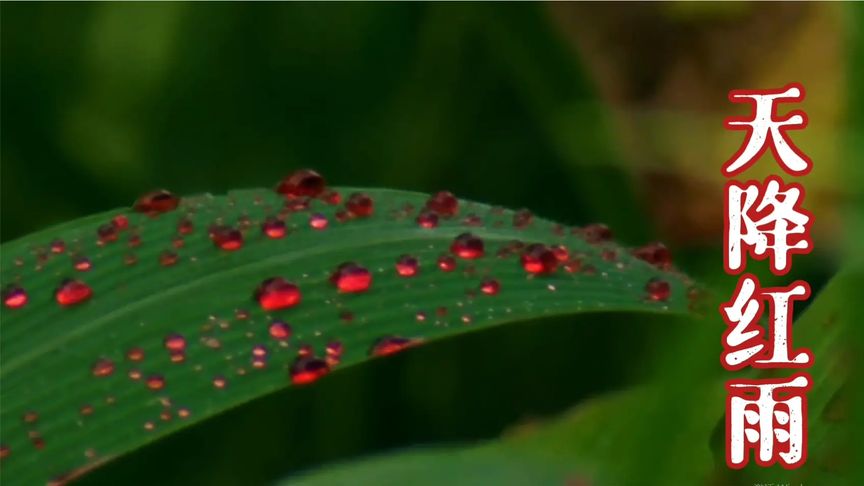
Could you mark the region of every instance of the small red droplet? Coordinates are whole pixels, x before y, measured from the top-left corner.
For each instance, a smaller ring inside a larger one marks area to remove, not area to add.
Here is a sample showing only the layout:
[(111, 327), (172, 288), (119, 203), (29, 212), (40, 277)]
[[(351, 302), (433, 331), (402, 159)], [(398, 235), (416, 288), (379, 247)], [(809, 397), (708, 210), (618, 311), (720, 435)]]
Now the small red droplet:
[(210, 228), (210, 237), (214, 244), (216, 246), (225, 251), (234, 251), (240, 249), (243, 245), (243, 234), (237, 229), (224, 226), (217, 226)]
[(513, 218), (513, 226), (518, 229), (522, 229), (525, 228), (531, 224), (533, 220), (533, 214), (529, 210), (525, 209), (520, 210), (515, 212)]
[(130, 248), (134, 248), (140, 246), (141, 242), (141, 240), (140, 235), (136, 234), (130, 234), (127, 240), (127, 243)]
[(38, 419), (39, 417), (37, 412), (33, 411), (28, 411), (26, 412), (25, 412), (22, 418), (25, 423), (35, 423)]
[(590, 243), (597, 243), (611, 240), (613, 236), (612, 232), (605, 224), (594, 223), (586, 226), (582, 229), (582, 233), (586, 241)]
[(159, 375), (150, 375), (146, 380), (146, 386), (151, 390), (155, 391), (163, 389), (165, 385), (165, 380), (163, 376)]
[(133, 207), (135, 211), (148, 214), (152, 216), (171, 211), (177, 208), (181, 199), (168, 191), (164, 190), (157, 190), (146, 194), (140, 197), (135, 203)]
[(224, 389), (227, 385), (227, 380), (222, 376), (217, 376), (213, 378), (213, 384), (215, 388), (220, 389)]
[(2, 295), (5, 306), (13, 309), (22, 307), (28, 302), (28, 296), (25, 290), (20, 286), (13, 284), (8, 284), (3, 290)]
[(257, 288), (254, 293), (254, 298), (261, 306), (265, 310), (272, 311), (292, 307), (298, 304), (301, 300), (301, 293), (299, 287), (294, 284), (287, 281), (280, 277), (275, 277), (263, 281)]
[(284, 221), (274, 216), (268, 216), (262, 224), (262, 232), (268, 237), (272, 239), (278, 239), (283, 238), (286, 234), (286, 225)]
[(10, 447), (4, 444), (0, 446), (0, 459), (4, 459), (9, 456), (11, 451)]
[(129, 225), (129, 221), (127, 215), (116, 215), (112, 220), (112, 222), (117, 229), (121, 231), (127, 229)]
[(115, 367), (113, 361), (105, 358), (101, 358), (95, 362), (91, 369), (93, 376), (100, 377), (105, 377), (110, 376), (113, 372)]
[(276, 188), (276, 192), (288, 197), (316, 197), (322, 193), (326, 187), (326, 183), (323, 177), (315, 171), (306, 169), (296, 171), (283, 179)]
[(482, 239), (470, 233), (463, 233), (456, 237), (451, 246), (451, 252), (461, 258), (466, 259), (474, 259), (482, 257), (484, 253), (484, 244)]
[(652, 278), (646, 285), (645, 289), (648, 295), (648, 298), (653, 301), (665, 301), (671, 296), (671, 288), (668, 282), (665, 281), (658, 278)]
[(332, 205), (336, 205), (340, 204), (342, 200), (342, 196), (338, 191), (332, 190), (327, 190), (321, 197), (326, 203)]
[(189, 218), (185, 217), (178, 220), (177, 231), (180, 235), (187, 235), (192, 233), (194, 229), (193, 222)]
[(495, 295), (499, 293), (500, 289), (500, 283), (495, 279), (487, 279), (482, 281), (480, 287), (481, 292), (487, 295)]
[(86, 283), (77, 280), (65, 279), (55, 291), (55, 296), (56, 300), (60, 305), (67, 306), (75, 305), (85, 301), (92, 296), (92, 290)]
[(655, 242), (633, 250), (632, 252), (633, 256), (659, 268), (665, 270), (671, 269), (672, 261), (671, 253), (666, 246), (659, 242)]
[(558, 260), (553, 251), (544, 245), (540, 244), (532, 244), (527, 247), (521, 257), (521, 263), (524, 270), (529, 273), (534, 274), (544, 274), (554, 272), (558, 264)]
[(62, 240), (57, 239), (59, 240), (54, 240), (51, 244), (50, 248), (51, 252), (55, 254), (59, 254), (64, 252), (66, 248), (65, 242)]
[(89, 271), (92, 266), (90, 259), (86, 257), (82, 256), (76, 258), (74, 262), (74, 268), (78, 271)]
[(160, 254), (159, 261), (162, 266), (172, 266), (178, 262), (179, 257), (177, 253), (173, 251), (167, 250)]
[(279, 340), (286, 340), (290, 338), (292, 331), (291, 327), (286, 323), (282, 321), (275, 321), (270, 324), (269, 329), (269, 333), (272, 338)]
[(421, 340), (394, 336), (388, 336), (377, 340), (373, 345), (369, 353), (372, 356), (385, 356), (394, 354), (421, 343)]
[(396, 263), (396, 267), (397, 273), (401, 276), (406, 277), (410, 277), (414, 276), (418, 273), (419, 265), (417, 258), (409, 255), (403, 255), (399, 257)]
[(447, 191), (441, 191), (429, 197), (425, 207), (441, 216), (448, 217), (452, 217), (458, 213), (459, 205), (458, 201), (454, 195)]
[(143, 360), (145, 355), (143, 350), (139, 347), (133, 347), (128, 350), (126, 354), (127, 360), (135, 362)]
[(314, 229), (321, 230), (326, 229), (328, 225), (328, 220), (323, 214), (317, 213), (310, 216), (309, 221), (309, 225)]
[(372, 199), (366, 193), (353, 193), (348, 199), (345, 205), (348, 212), (355, 217), (366, 217), (371, 216), (374, 210), (374, 204)]
[(418, 225), (422, 228), (426, 229), (430, 229), (434, 228), (438, 226), (439, 217), (438, 214), (433, 211), (429, 210), (424, 210), (417, 216), (416, 221)]
[(325, 360), (319, 358), (308, 356), (299, 356), (292, 365), (290, 370), (291, 380), (294, 385), (302, 385), (311, 383), (319, 379), (329, 373), (330, 367)]
[(353, 262), (347, 262), (340, 265), (330, 277), (331, 283), (337, 287), (340, 292), (345, 293), (357, 293), (367, 291), (371, 285), (372, 281), (372, 276), (368, 269)]
[(455, 270), (456, 266), (456, 262), (454, 258), (449, 255), (441, 255), (438, 259), (437, 263), (439, 268), (443, 271), (448, 272)]
[(559, 245), (554, 245), (550, 248), (558, 261), (561, 262), (566, 262), (569, 258), (569, 252), (568, 248), (564, 245), (558, 244)]
[(113, 221), (102, 225), (97, 229), (97, 234), (99, 242), (103, 244), (116, 241), (118, 239), (119, 231)]
[(184, 336), (180, 334), (173, 334), (166, 336), (163, 342), (164, 346), (169, 352), (174, 353), (184, 352), (186, 348), (187, 344), (186, 340)]

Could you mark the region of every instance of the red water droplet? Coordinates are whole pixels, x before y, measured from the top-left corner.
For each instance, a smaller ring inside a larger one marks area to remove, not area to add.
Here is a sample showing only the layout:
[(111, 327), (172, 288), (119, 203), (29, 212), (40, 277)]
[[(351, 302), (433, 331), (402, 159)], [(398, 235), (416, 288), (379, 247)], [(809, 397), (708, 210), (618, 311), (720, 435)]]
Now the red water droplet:
[(338, 191), (332, 190), (327, 190), (321, 195), (321, 199), (325, 201), (328, 204), (332, 205), (336, 205), (340, 204), (342, 200), (342, 196)]
[(179, 257), (177, 253), (173, 251), (167, 250), (160, 254), (159, 261), (162, 266), (172, 266), (178, 262)]
[(326, 350), (326, 354), (329, 356), (337, 356), (335, 357), (341, 356), (344, 350), (344, 345), (339, 341), (332, 341), (327, 343)]
[(374, 204), (372, 198), (364, 193), (353, 193), (348, 199), (345, 205), (348, 212), (355, 217), (366, 217), (371, 216), (374, 210)]
[(283, 238), (286, 234), (286, 225), (284, 221), (274, 216), (268, 216), (262, 224), (262, 232), (268, 237), (272, 239), (278, 239)]
[(439, 268), (443, 271), (448, 272), (455, 270), (456, 266), (456, 261), (452, 256), (448, 255), (441, 255), (438, 259), (437, 263)]
[(9, 284), (2, 290), (2, 298), (6, 307), (14, 309), (23, 307), (28, 302), (28, 296), (25, 290), (21, 287), (15, 284)]
[(341, 311), (340, 310), (339, 316), (340, 320), (347, 324), (354, 320), (354, 315), (351, 311), (345, 310)]
[(604, 249), (601, 253), (601, 258), (605, 261), (611, 262), (615, 261), (617, 257), (617, 253), (615, 250), (611, 249)]
[(260, 344), (258, 345), (253, 346), (252, 351), (252, 355), (255, 357), (259, 358), (266, 357), (268, 352), (266, 346)]
[(180, 353), (185, 351), (187, 344), (186, 340), (184, 336), (180, 334), (172, 334), (165, 337), (163, 341), (164, 346), (169, 352), (174, 353)]
[(500, 289), (500, 283), (495, 279), (487, 279), (482, 281), (480, 287), (481, 292), (487, 295), (495, 295), (499, 293)]
[(135, 362), (142, 361), (145, 356), (144, 350), (139, 347), (133, 347), (128, 350), (126, 354), (127, 360)]
[(240, 249), (243, 245), (243, 234), (237, 229), (225, 226), (216, 225), (210, 228), (210, 237), (214, 244), (216, 246), (225, 251), (234, 251)]
[(322, 193), (326, 187), (326, 183), (323, 177), (315, 171), (306, 169), (296, 171), (283, 179), (276, 188), (276, 192), (288, 197), (316, 197)]
[(157, 391), (163, 389), (165, 385), (165, 380), (163, 376), (159, 375), (150, 375), (146, 380), (146, 385), (150, 390)]
[(129, 253), (124, 256), (124, 264), (128, 266), (129, 266), (133, 265), (137, 263), (137, 257), (135, 254)]
[(133, 209), (138, 212), (145, 213), (152, 216), (171, 211), (177, 208), (181, 199), (168, 191), (164, 190), (158, 190), (146, 194), (140, 197), (134, 204)]
[(98, 242), (103, 244), (116, 241), (119, 235), (119, 231), (113, 221), (102, 225), (97, 229)]
[(238, 320), (245, 320), (249, 318), (250, 314), (248, 310), (242, 309), (236, 309), (235, 312), (235, 318)]
[(178, 409), (177, 414), (180, 419), (185, 419), (189, 417), (191, 413), (187, 408), (182, 408)]
[(61, 282), (60, 286), (56, 289), (55, 294), (56, 301), (61, 305), (66, 306), (76, 305), (89, 299), (92, 295), (92, 290), (86, 283), (76, 280), (66, 279)]
[(291, 366), (290, 373), (292, 383), (296, 385), (302, 385), (311, 383), (319, 379), (329, 373), (330, 367), (325, 360), (319, 358), (308, 356), (299, 356)]
[(270, 324), (269, 329), (269, 333), (272, 338), (279, 340), (286, 340), (290, 338), (292, 331), (291, 327), (286, 323), (282, 321), (275, 321)]
[(458, 201), (454, 195), (447, 191), (441, 191), (434, 194), (426, 201), (426, 208), (444, 217), (452, 217), (458, 213), (459, 205)]
[(525, 228), (531, 224), (533, 220), (533, 215), (528, 209), (522, 209), (515, 212), (513, 218), (513, 226), (518, 229), (522, 229)]
[(117, 229), (121, 231), (127, 229), (129, 225), (129, 221), (127, 215), (116, 215), (112, 220), (112, 222)]
[(311, 203), (309, 197), (299, 197), (295, 198), (286, 200), (284, 206), (286, 215), (290, 213), (305, 211), (309, 209)]
[(39, 417), (37, 412), (33, 411), (26, 411), (22, 417), (22, 420), (26, 423), (35, 423), (38, 419)]
[(575, 273), (579, 271), (581, 267), (581, 260), (577, 258), (568, 260), (564, 263), (563, 268), (569, 273)]
[(141, 240), (140, 235), (136, 234), (130, 234), (127, 240), (127, 243), (130, 248), (134, 248), (140, 246), (141, 242)]
[(417, 312), (415, 316), (416, 321), (421, 322), (425, 322), (426, 318), (427, 318), (426, 313), (421, 311), (422, 312)]
[(483, 222), (482, 218), (477, 215), (473, 214), (469, 214), (464, 218), (462, 223), (464, 226), (477, 227), (482, 226)]
[(433, 211), (429, 210), (424, 210), (417, 216), (416, 221), (421, 228), (430, 229), (434, 228), (438, 226), (439, 217), (437, 213)]
[(603, 224), (597, 223), (586, 225), (582, 230), (582, 233), (586, 241), (590, 243), (597, 243), (612, 240), (613, 234), (609, 227)]
[(179, 220), (177, 226), (177, 232), (181, 235), (188, 235), (192, 233), (194, 229), (194, 224), (189, 218), (185, 217)]
[(308, 344), (303, 344), (298, 350), (298, 356), (303, 357), (309, 357), (313, 356), (314, 352), (312, 346)]
[(78, 271), (89, 271), (92, 266), (90, 259), (84, 256), (80, 256), (75, 259), (73, 264), (74, 268)]
[(410, 277), (414, 276), (418, 273), (419, 265), (417, 258), (409, 255), (403, 255), (399, 257), (396, 263), (396, 268), (398, 275), (405, 277)]
[(553, 251), (544, 245), (540, 244), (532, 244), (526, 248), (521, 257), (521, 263), (524, 270), (529, 273), (534, 274), (542, 274), (551, 273), (555, 271), (557, 267), (558, 261)]
[(453, 242), (450, 249), (452, 253), (463, 259), (474, 259), (482, 257), (484, 253), (484, 244), (482, 239), (470, 233), (463, 233), (456, 237)]
[(227, 382), (226, 378), (220, 375), (213, 378), (213, 384), (215, 388), (219, 389), (223, 389), (227, 386)]
[(569, 258), (569, 251), (567, 247), (563, 245), (559, 244), (558, 245), (554, 245), (550, 247), (557, 260), (560, 262), (566, 262)]
[(340, 223), (344, 223), (349, 220), (351, 219), (351, 215), (347, 210), (341, 209), (334, 214), (335, 219)]
[(650, 300), (657, 301), (665, 301), (671, 296), (671, 288), (668, 282), (665, 281), (658, 278), (651, 278), (646, 285), (645, 289)]
[(183, 248), (185, 245), (185, 241), (181, 236), (180, 238), (179, 236), (172, 239), (172, 246), (177, 249)]
[(665, 270), (671, 269), (672, 261), (671, 253), (665, 245), (659, 242), (655, 242), (633, 250), (632, 252), (633, 256), (659, 268)]
[(114, 362), (106, 358), (101, 358), (94, 363), (91, 369), (93, 376), (100, 377), (105, 377), (110, 376), (113, 372), (115, 368)]
[(66, 248), (65, 242), (62, 240), (56, 239), (58, 240), (55, 240), (51, 243), (50, 248), (51, 252), (55, 254), (59, 254), (64, 252)]
[(309, 221), (309, 225), (314, 229), (321, 230), (326, 229), (328, 225), (327, 217), (320, 213), (317, 213), (310, 216)]
[(292, 283), (287, 281), (280, 277), (275, 277), (263, 281), (256, 289), (253, 296), (259, 303), (264, 310), (270, 311), (293, 307), (301, 301), (301, 293), (299, 287)]
[(1, 445), (0, 446), (0, 459), (4, 459), (10, 455), (11, 451), (11, 450), (8, 445), (3, 444)]
[(88, 404), (84, 404), (86, 405), (81, 406), (79, 410), (79, 413), (83, 416), (87, 416), (92, 415), (92, 414), (94, 410), (93, 406)]
[(136, 369), (130, 369), (128, 373), (128, 376), (131, 380), (136, 381), (141, 379), (142, 374), (140, 370)]
[(372, 276), (368, 269), (353, 262), (347, 262), (340, 265), (330, 277), (331, 283), (337, 287), (340, 292), (345, 293), (357, 293), (367, 291), (371, 285), (372, 281)]
[(369, 352), (370, 356), (385, 356), (394, 354), (416, 345), (422, 342), (418, 339), (414, 339), (395, 336), (387, 336), (379, 339), (374, 343)]

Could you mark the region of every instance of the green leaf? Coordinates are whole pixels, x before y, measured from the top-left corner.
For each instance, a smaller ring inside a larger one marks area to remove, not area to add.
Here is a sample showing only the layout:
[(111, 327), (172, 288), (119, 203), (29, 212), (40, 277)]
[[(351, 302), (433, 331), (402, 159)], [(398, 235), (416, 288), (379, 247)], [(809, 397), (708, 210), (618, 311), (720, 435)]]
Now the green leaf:
[[(367, 190), (375, 205), (374, 216), (340, 221), (336, 214), (345, 208), (314, 200), (310, 209), (287, 212), (288, 236), (271, 240), (259, 231), (262, 220), (283, 210), (283, 197), (267, 190), (242, 190), (220, 197), (205, 195), (183, 199), (180, 209), (154, 217), (118, 210), (81, 219), (2, 245), (2, 286), (21, 285), (30, 300), (21, 308), (2, 310), (2, 409), (3, 479), (10, 484), (33, 484), (73, 476), (212, 415), (291, 385), (288, 373), (302, 345), (308, 345), (316, 356), (325, 357), (327, 344), (337, 340), (345, 349), (335, 370), (368, 360), (370, 347), (381, 337), (396, 336), (426, 341), (538, 316), (602, 311), (687, 312), (689, 280), (677, 273), (659, 270), (612, 244), (589, 244), (578, 231), (535, 217), (527, 227), (514, 227), (514, 212), (462, 200), (458, 217), (442, 219), (437, 229), (421, 229), (414, 220), (428, 195), (390, 190)], [(518, 251), (499, 256), (501, 248), (510, 248), (513, 241), (565, 245), (582, 268), (572, 273), (561, 268), (552, 275), (528, 276), (519, 263)], [(303, 302), (289, 309), (265, 312), (251, 296), (264, 279), (279, 276), (299, 285)], [(328, 280), (335, 267), (351, 260), (369, 269), (374, 279), (370, 290), (360, 294), (340, 294)], [(485, 256), (471, 260), (459, 259), (453, 272), (440, 271), (435, 261), (448, 252), (455, 236), (469, 231), (485, 241)], [(91, 287), (94, 295), (86, 302), (64, 308), (55, 301), (53, 292), (63, 278), (79, 279)], [(222, 251), (208, 237), (208, 227), (212, 224), (247, 225), (242, 249)], [(122, 212), (130, 222), (117, 241), (97, 245), (97, 228)], [(645, 285), (656, 277), (670, 283), (671, 295), (665, 303), (648, 300)], [(403, 253), (420, 259), (419, 275), (409, 278), (397, 276), (393, 265)], [(172, 334), (184, 335), (187, 345), (182, 362), (173, 362), (163, 340)], [(289, 323), (294, 333), (288, 341), (278, 341), (269, 336), (269, 325), (276, 319)], [(484, 278), (496, 278), (502, 287), (497, 295), (485, 295), (478, 288)], [(188, 218), (195, 228), (177, 249), (179, 219)], [(266, 367), (253, 367), (253, 346), (267, 346)], [(91, 371), (98, 360), (110, 360), (114, 372), (98, 378)], [(309, 216), (321, 212), (330, 223), (323, 231), (310, 228)], [(88, 272), (75, 271), (72, 256), (87, 256), (93, 265)], [(161, 266), (160, 254), (175, 250), (179, 258), (173, 266)], [(166, 381), (163, 389), (151, 390), (146, 378), (159, 375)], [(130, 362), (127, 351), (140, 347), (145, 359)], [(51, 253), (51, 243), (57, 239), (66, 243), (63, 253)], [(225, 377), (225, 387), (214, 387), (214, 378)], [(132, 234), (141, 238), (138, 247), (128, 244)], [(340, 188), (345, 195), (359, 190)]]

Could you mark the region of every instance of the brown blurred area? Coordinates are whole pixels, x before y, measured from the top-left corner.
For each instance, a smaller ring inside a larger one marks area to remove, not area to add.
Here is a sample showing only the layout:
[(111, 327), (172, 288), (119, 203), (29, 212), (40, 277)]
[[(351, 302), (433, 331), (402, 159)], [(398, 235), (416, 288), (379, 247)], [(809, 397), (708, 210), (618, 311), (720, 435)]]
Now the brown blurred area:
[[(806, 130), (792, 133), (793, 141), (814, 160), (814, 171), (803, 180), (808, 191), (806, 203), (818, 216), (814, 234), (828, 243), (836, 240), (839, 224), (838, 206), (844, 199), (843, 188), (836, 183), (844, 118), (846, 40), (840, 27), (842, 11), (835, 3), (634, 3), (628, 5), (554, 2), (547, 5), (551, 17), (578, 57), (586, 64), (595, 88), (610, 108), (616, 136), (642, 201), (651, 210), (659, 231), (667, 241), (682, 244), (710, 244), (721, 239), (723, 178), (719, 168), (743, 140), (743, 132), (724, 131), (722, 124), (724, 117), (746, 114), (747, 107), (728, 102), (727, 91), (738, 88), (757, 89), (779, 87), (794, 81), (802, 83), (809, 93), (801, 106), (781, 105), (781, 112), (798, 108), (807, 112), (810, 125)], [(745, 175), (755, 179), (779, 171), (769, 154)]]

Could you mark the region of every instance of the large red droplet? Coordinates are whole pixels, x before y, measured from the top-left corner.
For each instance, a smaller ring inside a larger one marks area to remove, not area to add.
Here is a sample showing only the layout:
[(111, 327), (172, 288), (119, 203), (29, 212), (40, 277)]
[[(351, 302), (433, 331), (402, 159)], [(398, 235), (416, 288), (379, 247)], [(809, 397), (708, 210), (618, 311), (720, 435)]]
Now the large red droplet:
[(444, 217), (451, 217), (457, 214), (459, 206), (458, 199), (451, 193), (447, 191), (441, 191), (434, 194), (426, 201), (426, 208)]
[(237, 229), (225, 226), (221, 226), (217, 225), (210, 228), (210, 237), (214, 244), (216, 246), (225, 251), (234, 251), (243, 247), (243, 234)]
[(140, 197), (135, 203), (133, 207), (135, 211), (148, 214), (153, 216), (173, 210), (177, 208), (181, 199), (167, 190), (157, 190), (146, 194)]
[(553, 251), (544, 245), (540, 244), (532, 244), (526, 248), (521, 257), (521, 263), (524, 270), (529, 273), (534, 274), (542, 274), (551, 273), (556, 270), (558, 263), (558, 259)]
[(649, 299), (655, 301), (665, 301), (671, 296), (671, 288), (669, 283), (658, 278), (652, 278), (646, 285), (645, 289)]
[(322, 193), (326, 188), (326, 183), (323, 177), (315, 171), (308, 169), (301, 169), (284, 178), (277, 186), (276, 192), (288, 197), (316, 197)]
[(417, 275), (419, 268), (419, 263), (416, 257), (408, 255), (401, 255), (396, 263), (396, 268), (398, 275), (405, 277), (411, 277)]
[(256, 289), (253, 295), (254, 299), (258, 302), (264, 310), (270, 311), (293, 307), (301, 301), (301, 293), (298, 286), (280, 277), (274, 277), (263, 281)]
[(379, 339), (373, 344), (369, 352), (370, 356), (385, 356), (394, 354), (421, 343), (421, 339), (416, 339), (393, 336), (388, 336)]
[(659, 242), (655, 242), (633, 250), (632, 254), (637, 258), (647, 262), (652, 265), (665, 270), (671, 268), (672, 262), (671, 253), (666, 246)]
[(348, 212), (355, 217), (367, 217), (371, 216), (374, 210), (374, 204), (371, 197), (364, 193), (353, 193), (348, 199), (345, 205)]
[(302, 385), (311, 383), (315, 381), (329, 373), (330, 367), (325, 360), (310, 356), (299, 356), (291, 366), (290, 373), (292, 383), (296, 385)]
[(456, 237), (451, 246), (451, 252), (457, 256), (464, 259), (474, 259), (482, 257), (484, 253), (484, 244), (482, 239), (470, 233), (463, 233)]
[(28, 302), (28, 296), (25, 290), (20, 286), (13, 284), (9, 284), (2, 290), (2, 296), (5, 306), (9, 308), (21, 308)]
[(77, 280), (65, 279), (55, 291), (55, 296), (56, 300), (60, 305), (67, 306), (78, 304), (87, 300), (92, 296), (92, 290), (86, 283)]
[(368, 269), (353, 262), (347, 262), (340, 265), (331, 276), (330, 280), (338, 289), (341, 293), (355, 293), (364, 292), (368, 290), (372, 282), (372, 276)]

